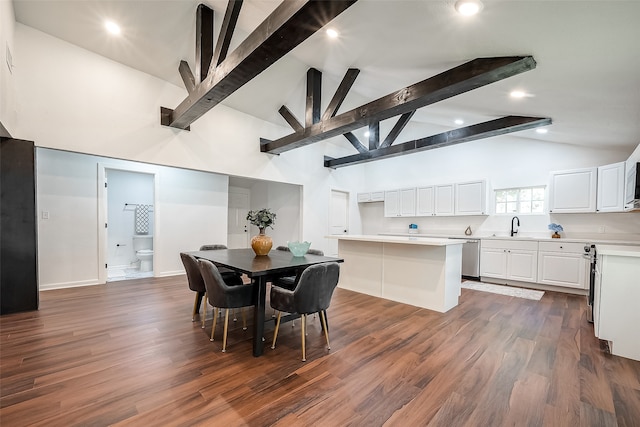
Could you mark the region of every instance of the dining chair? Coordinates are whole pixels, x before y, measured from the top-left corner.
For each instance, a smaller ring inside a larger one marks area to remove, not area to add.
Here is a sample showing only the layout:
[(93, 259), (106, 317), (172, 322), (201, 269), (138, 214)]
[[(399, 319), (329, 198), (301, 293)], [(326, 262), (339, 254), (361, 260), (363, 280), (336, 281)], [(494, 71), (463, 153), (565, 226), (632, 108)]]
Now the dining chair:
[[(225, 245), (221, 244), (206, 244), (201, 246), (199, 250), (201, 251), (212, 250), (222, 250), (227, 249), (229, 248)], [(227, 274), (241, 275), (240, 274), (240, 273), (225, 267), (218, 267), (218, 268), (220, 272), (223, 276)]]
[[(229, 276), (223, 279), (223, 277), (216, 266), (208, 260), (200, 259), (198, 262), (200, 270), (205, 286), (207, 294), (207, 301), (214, 307), (213, 324), (211, 334), (210, 341), (214, 341), (214, 335), (217, 319), (217, 310), (221, 308), (225, 308), (225, 318), (224, 323), (222, 352), (226, 352), (226, 347), (228, 327), (229, 309), (240, 308), (255, 305), (254, 288), (253, 284), (244, 285), (240, 276)], [(242, 312), (244, 324), (242, 329), (246, 331), (246, 319), (244, 311)], [(205, 314), (206, 312), (206, 303), (205, 305)]]
[(339, 278), (339, 264), (335, 262), (328, 262), (310, 266), (303, 271), (298, 282), (293, 290), (272, 285), (270, 293), (270, 306), (278, 311), (272, 346), (274, 350), (281, 318), (283, 312), (301, 315), (301, 333), (302, 361), (306, 361), (306, 346), (305, 339), (307, 314), (319, 313), (327, 344), (327, 349), (330, 349), (329, 337), (326, 318), (326, 313)]
[[(192, 314), (192, 322), (195, 321), (196, 315), (200, 310), (200, 304), (204, 295), (206, 302), (206, 288), (196, 259), (191, 255), (184, 253), (179, 253), (186, 272), (189, 288), (196, 293)], [(202, 317), (202, 328), (206, 327), (205, 326), (206, 308)]]
[[(276, 279), (275, 284), (276, 285), (284, 288), (291, 289), (291, 290), (295, 288), (296, 280), (298, 280), (301, 273), (301, 271), (295, 276), (286, 276)], [(323, 250), (313, 249), (308, 249), (307, 254), (315, 255), (324, 256)], [(290, 252), (289, 248), (284, 246), (277, 246), (276, 250), (288, 251)]]

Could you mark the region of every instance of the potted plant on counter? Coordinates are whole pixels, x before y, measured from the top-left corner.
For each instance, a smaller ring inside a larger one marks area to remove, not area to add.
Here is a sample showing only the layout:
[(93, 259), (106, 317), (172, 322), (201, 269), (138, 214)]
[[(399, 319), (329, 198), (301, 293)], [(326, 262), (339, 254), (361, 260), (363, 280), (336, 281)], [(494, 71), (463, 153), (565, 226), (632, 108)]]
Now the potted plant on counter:
[(554, 231), (554, 232), (551, 237), (554, 238), (561, 238), (561, 234), (560, 236), (559, 232), (563, 231), (563, 227), (559, 224), (552, 223), (548, 225), (548, 229)]
[(265, 231), (267, 227), (273, 228), (273, 224), (275, 223), (276, 214), (272, 212), (267, 208), (257, 210), (250, 210), (247, 215), (246, 219), (253, 225), (259, 227), (259, 234), (255, 236), (251, 239), (251, 245), (256, 255), (260, 256), (267, 255), (271, 249), (273, 243), (271, 237), (266, 235)]

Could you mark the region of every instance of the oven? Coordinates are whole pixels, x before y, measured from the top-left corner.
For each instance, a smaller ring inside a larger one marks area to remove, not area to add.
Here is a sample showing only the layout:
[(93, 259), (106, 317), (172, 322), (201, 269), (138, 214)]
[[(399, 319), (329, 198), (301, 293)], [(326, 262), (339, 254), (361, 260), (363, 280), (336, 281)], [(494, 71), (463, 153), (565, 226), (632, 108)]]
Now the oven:
[(593, 315), (594, 297), (595, 291), (596, 269), (597, 256), (596, 249), (596, 245), (592, 244), (584, 246), (584, 256), (590, 261), (589, 276), (589, 291), (587, 297), (587, 320), (593, 324), (594, 319)]

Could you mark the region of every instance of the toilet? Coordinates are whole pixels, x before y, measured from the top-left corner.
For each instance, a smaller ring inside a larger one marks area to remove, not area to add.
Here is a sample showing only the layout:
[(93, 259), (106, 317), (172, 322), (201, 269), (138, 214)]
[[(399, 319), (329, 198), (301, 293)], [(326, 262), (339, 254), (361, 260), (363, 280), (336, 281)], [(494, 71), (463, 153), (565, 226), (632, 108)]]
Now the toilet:
[(133, 235), (133, 248), (135, 252), (137, 259), (140, 260), (140, 272), (148, 272), (153, 270), (153, 237), (149, 235)]

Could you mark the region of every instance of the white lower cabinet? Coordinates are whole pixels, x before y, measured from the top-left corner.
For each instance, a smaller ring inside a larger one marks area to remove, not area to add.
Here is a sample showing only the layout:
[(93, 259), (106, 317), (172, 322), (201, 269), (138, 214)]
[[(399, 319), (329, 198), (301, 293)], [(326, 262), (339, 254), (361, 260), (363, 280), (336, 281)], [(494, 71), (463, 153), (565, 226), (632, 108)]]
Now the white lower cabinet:
[(588, 289), (588, 283), (589, 261), (583, 256), (585, 243), (542, 242), (539, 243), (538, 266), (538, 283), (559, 286), (582, 289)]
[(536, 282), (537, 276), (538, 254), (538, 241), (484, 240), (481, 241), (480, 271), (480, 275), (486, 277), (519, 281), (532, 282)]

